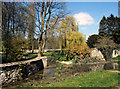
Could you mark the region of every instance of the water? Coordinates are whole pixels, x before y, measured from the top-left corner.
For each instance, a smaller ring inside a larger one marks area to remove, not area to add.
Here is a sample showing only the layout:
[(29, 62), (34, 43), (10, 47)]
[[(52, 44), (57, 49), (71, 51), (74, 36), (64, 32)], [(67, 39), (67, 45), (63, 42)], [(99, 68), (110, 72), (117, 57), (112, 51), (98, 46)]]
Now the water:
[(105, 64), (99, 64), (89, 65), (85, 64), (81, 65), (75, 65), (77, 64), (73, 65), (68, 65), (68, 66), (57, 63), (56, 64), (48, 66), (46, 69), (39, 71), (41, 72), (36, 73), (33, 75), (32, 75), (25, 79), (21, 81), (18, 81), (14, 83), (12, 83), (5, 87), (9, 87), (13, 88), (16, 87), (31, 86), (37, 86), (41, 84), (48, 84), (61, 81), (66, 79), (74, 77), (80, 75), (84, 75), (84, 74), (89, 72), (92, 71), (98, 71), (106, 69), (104, 67), (107, 65)]

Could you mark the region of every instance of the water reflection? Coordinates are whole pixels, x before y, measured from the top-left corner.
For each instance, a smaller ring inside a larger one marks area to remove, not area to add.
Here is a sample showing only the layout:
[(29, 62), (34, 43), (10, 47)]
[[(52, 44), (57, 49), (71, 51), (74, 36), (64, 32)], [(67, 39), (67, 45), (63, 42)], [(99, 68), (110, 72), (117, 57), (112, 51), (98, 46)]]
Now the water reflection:
[(27, 86), (25, 85), (29, 86), (27, 85), (32, 86), (36, 86), (40, 84), (47, 84), (55, 82), (60, 82), (58, 81), (64, 80), (68, 78), (69, 78), (80, 75), (86, 73), (90, 71), (100, 71), (105, 69), (106, 70), (115, 68), (117, 67), (113, 67), (113, 63), (105, 63), (101, 64), (85, 64), (79, 65), (75, 64), (67, 66), (59, 64), (54, 65), (45, 69), (40, 71), (41, 72), (35, 73), (36, 74), (30, 76), (26, 79), (22, 81), (14, 83), (12, 86), (20, 86), (18, 87), (23, 86)]
[(104, 68), (105, 70), (109, 70), (113, 69), (113, 64), (111, 63), (106, 63), (105, 65), (104, 63)]

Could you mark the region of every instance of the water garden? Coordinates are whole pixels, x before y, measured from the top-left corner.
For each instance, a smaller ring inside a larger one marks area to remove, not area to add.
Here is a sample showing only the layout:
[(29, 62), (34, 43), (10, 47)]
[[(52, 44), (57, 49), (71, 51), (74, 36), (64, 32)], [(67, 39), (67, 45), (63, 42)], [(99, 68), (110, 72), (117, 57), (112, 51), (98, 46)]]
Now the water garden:
[[(60, 59), (66, 55), (60, 55), (60, 51), (51, 51), (43, 53), (44, 56), (47, 56), (48, 60), (46, 61), (48, 62), (47, 67), (34, 74), (30, 75), (30, 76), (18, 81), (9, 83), (10, 84), (4, 85), (3, 89), (4, 88), (6, 89), (10, 88), (14, 88), (16, 89), (20, 87), (28, 88), (37, 87), (110, 87), (108, 88), (116, 87), (118, 86), (119, 78), (119, 74), (118, 76), (119, 70), (119, 66), (113, 64), (115, 64), (120, 63), (119, 60), (119, 56), (115, 58), (113, 58), (111, 62), (109, 62), (103, 61), (105, 60), (98, 61), (97, 58), (93, 58), (92, 61), (86, 61), (80, 64), (77, 62), (73, 60), (67, 61), (68, 63), (72, 61), (72, 64), (70, 64), (62, 63), (63, 60)], [(112, 66), (106, 67), (107, 64), (111, 64), (115, 66), (114, 67)]]
[[(76, 17), (79, 17), (75, 15), (74, 16), (69, 14), (69, 11), (66, 10), (66, 4), (67, 3), (63, 2), (45, 1), (40, 2), (0, 2), (2, 6), (2, 20), (1, 18), (2, 24), (1, 28), (2, 33), (0, 37), (0, 79), (0, 87), (4, 89), (15, 88), (15, 89), (22, 88), (42, 88), (50, 87), (48, 88), (59, 87), (63, 88), (65, 87), (72, 88), (76, 87), (77, 88), (81, 87), (84, 88), (98, 88), (115, 89), (120, 87), (119, 83), (120, 65), (120, 18), (112, 14), (108, 17), (102, 15), (102, 19), (99, 21), (99, 25), (98, 34), (92, 34), (86, 40), (86, 36), (82, 33), (80, 28), (81, 24)], [(85, 15), (86, 17), (86, 13), (81, 13)], [(84, 18), (87, 19), (87, 17)]]

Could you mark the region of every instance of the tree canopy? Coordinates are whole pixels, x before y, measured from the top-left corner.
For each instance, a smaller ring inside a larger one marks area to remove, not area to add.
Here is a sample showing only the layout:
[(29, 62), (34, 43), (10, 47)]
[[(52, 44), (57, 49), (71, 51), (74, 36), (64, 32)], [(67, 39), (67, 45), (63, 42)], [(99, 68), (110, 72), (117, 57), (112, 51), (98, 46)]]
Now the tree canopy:
[(89, 37), (87, 41), (87, 45), (91, 48), (94, 48), (95, 43), (96, 44), (99, 37), (99, 35), (95, 34), (90, 36)]
[(117, 44), (109, 37), (105, 37), (101, 36), (97, 41), (98, 42), (94, 45), (97, 49), (98, 47), (98, 51), (99, 49), (102, 53), (106, 61), (111, 60), (112, 59), (112, 55), (113, 51), (117, 46)]
[(104, 15), (103, 17), (101, 21), (100, 20), (99, 29), (99, 35), (101, 36), (105, 36), (110, 37), (111, 36), (115, 43), (120, 44), (120, 38), (119, 40), (120, 36), (120, 18), (118, 17), (113, 17), (115, 16), (111, 14), (109, 18), (108, 16), (107, 19)]

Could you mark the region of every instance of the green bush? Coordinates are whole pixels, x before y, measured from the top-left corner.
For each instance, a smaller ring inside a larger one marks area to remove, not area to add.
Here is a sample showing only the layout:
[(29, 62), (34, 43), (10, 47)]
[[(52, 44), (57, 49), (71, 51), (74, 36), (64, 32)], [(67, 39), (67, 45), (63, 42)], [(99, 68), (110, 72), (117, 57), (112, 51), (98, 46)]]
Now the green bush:
[(120, 60), (120, 56), (118, 56), (116, 57), (111, 59), (116, 60)]
[(67, 60), (66, 59), (66, 57), (61, 57), (59, 58), (58, 59), (58, 60), (63, 61)]
[(78, 58), (75, 60), (74, 59), (74, 63), (84, 63), (82, 64), (86, 63), (90, 63), (103, 61), (97, 58), (93, 58), (89, 57), (87, 58), (82, 59)]

